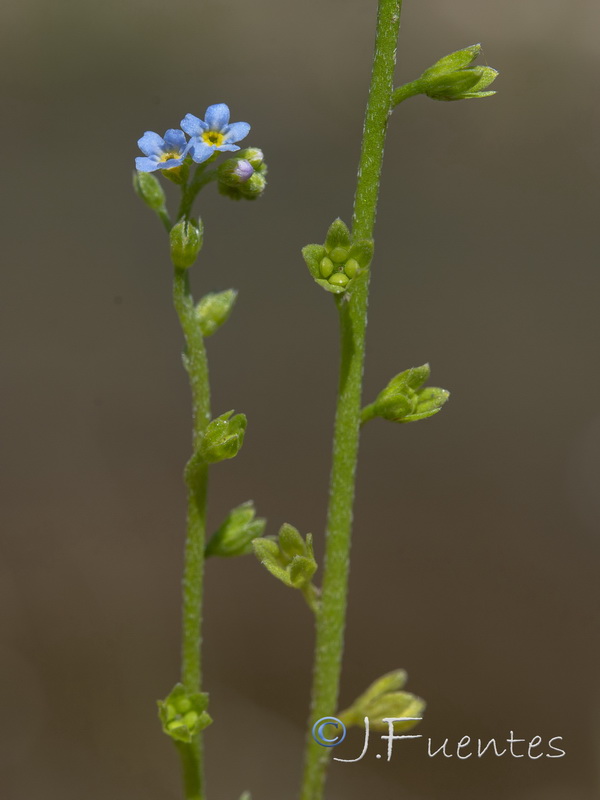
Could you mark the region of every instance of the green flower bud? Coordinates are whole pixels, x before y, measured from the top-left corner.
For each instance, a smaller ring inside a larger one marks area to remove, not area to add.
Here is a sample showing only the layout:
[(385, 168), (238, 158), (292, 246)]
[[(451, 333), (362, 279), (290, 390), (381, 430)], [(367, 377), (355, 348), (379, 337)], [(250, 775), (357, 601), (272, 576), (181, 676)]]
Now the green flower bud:
[(137, 194), (148, 207), (155, 211), (162, 211), (165, 207), (166, 199), (164, 191), (160, 183), (152, 173), (135, 171), (133, 177), (134, 188)]
[(481, 45), (474, 45), (446, 56), (423, 73), (418, 81), (421, 92), (436, 100), (451, 101), (489, 96), (495, 93), (482, 91), (494, 81), (498, 74), (495, 69), (488, 67), (474, 67), (470, 66), (480, 53)]
[(430, 371), (429, 365), (425, 364), (420, 367), (410, 369), (396, 375), (380, 393), (372, 404), (363, 409), (362, 416), (363, 422), (376, 416), (396, 422), (412, 422), (427, 418), (439, 412), (450, 396), (448, 391), (435, 387), (420, 388), (429, 379)]
[(249, 180), (255, 171), (254, 168), (249, 161), (243, 158), (230, 158), (223, 162), (219, 167), (217, 171), (219, 181), (231, 187), (237, 187)]
[(247, 421), (245, 415), (239, 414), (232, 417), (233, 411), (229, 411), (213, 420), (208, 425), (201, 443), (199, 452), (204, 461), (208, 463), (216, 463), (236, 456), (243, 444)]
[(212, 335), (226, 322), (230, 315), (237, 297), (237, 290), (230, 289), (216, 293), (210, 293), (203, 297), (198, 303), (196, 307), (196, 313), (203, 336), (208, 337)]
[(252, 501), (248, 501), (232, 510), (219, 528), (210, 539), (205, 549), (205, 556), (229, 557), (248, 554), (252, 552), (252, 541), (262, 535), (266, 526), (266, 520), (261, 518), (255, 519), (255, 509)]
[(188, 268), (193, 265), (202, 246), (203, 242), (203, 225), (200, 218), (197, 226), (194, 222), (182, 219), (170, 230), (171, 258), (174, 266), (178, 268)]
[(164, 701), (158, 701), (159, 715), (164, 733), (176, 741), (190, 743), (196, 734), (211, 724), (212, 720), (206, 710), (208, 705), (208, 693), (188, 693), (182, 684), (177, 684)]
[[(413, 717), (422, 717), (426, 704), (422, 699), (408, 692), (398, 691), (405, 683), (407, 676), (403, 670), (398, 670), (384, 676), (373, 683), (350, 707), (339, 714), (339, 718), (348, 726), (359, 726), (363, 724), (364, 716), (368, 717), (371, 729), (375, 731), (388, 731), (388, 724), (382, 721), (386, 718)], [(394, 730), (398, 732), (409, 730), (417, 725), (419, 720), (407, 720), (403, 723), (394, 723)]]
[(263, 193), (266, 187), (266, 177), (258, 172), (254, 172), (254, 173), (243, 186), (239, 187), (243, 197), (247, 199), (256, 199)]
[(250, 147), (241, 150), (236, 154), (239, 158), (247, 160), (256, 171), (264, 164), (264, 155), (262, 149)]

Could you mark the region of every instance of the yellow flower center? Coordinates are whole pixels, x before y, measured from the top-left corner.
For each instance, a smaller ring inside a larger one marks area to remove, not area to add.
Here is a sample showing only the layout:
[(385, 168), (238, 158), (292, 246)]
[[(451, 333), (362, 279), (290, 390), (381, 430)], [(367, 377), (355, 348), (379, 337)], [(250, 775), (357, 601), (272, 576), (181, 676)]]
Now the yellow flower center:
[(212, 131), (208, 130), (203, 133), (202, 136), (203, 141), (209, 145), (214, 146), (219, 146), (224, 142), (225, 136), (221, 133), (217, 131)]
[[(171, 151), (169, 152), (165, 152), (160, 156), (159, 163), (162, 163), (171, 159), (176, 159), (180, 158), (181, 154), (175, 151)], [(174, 169), (177, 167), (171, 167), (167, 169)]]

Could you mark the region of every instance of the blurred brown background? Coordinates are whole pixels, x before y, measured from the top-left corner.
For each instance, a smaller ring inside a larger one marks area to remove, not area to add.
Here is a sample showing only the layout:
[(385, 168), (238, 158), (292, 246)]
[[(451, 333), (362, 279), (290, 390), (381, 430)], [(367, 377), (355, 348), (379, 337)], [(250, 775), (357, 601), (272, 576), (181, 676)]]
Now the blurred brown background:
[[(349, 219), (372, 49), (376, 0), (206, 0), (81, 2), (26, 0), (5, 5), (1, 39), (4, 124), (3, 419), (4, 490), (0, 576), (2, 708), (1, 795), (8, 800), (177, 800), (180, 796), (177, 758), (156, 723), (155, 703), (177, 680), (184, 498), (180, 471), (189, 451), (189, 398), (180, 358), (180, 335), (170, 303), (170, 271), (164, 233), (129, 188), (137, 138), (146, 130), (162, 131), (222, 100), (254, 128), (247, 142), (264, 148), (270, 168), (269, 192), (256, 204), (232, 204), (209, 188), (201, 199), (207, 242), (193, 277), (196, 293), (235, 286), (241, 293), (232, 321), (209, 343), (215, 414), (233, 407), (249, 416), (248, 436), (240, 458), (214, 468), (210, 500), (211, 528), (236, 504), (253, 497), (272, 534), (284, 520), (315, 534), (321, 554), (337, 364), (336, 320), (331, 298), (313, 285), (298, 251), (307, 242), (320, 241), (335, 215)], [(406, 1), (397, 81), (409, 80), (449, 51), (483, 40), (486, 61), (501, 70), (495, 99), (469, 103), (407, 102), (391, 120), (377, 229), (365, 393), (370, 400), (394, 372), (430, 360), (435, 383), (453, 391), (444, 413), (420, 425), (369, 424), (362, 438), (342, 704), (348, 704), (373, 678), (400, 665), (410, 671), (410, 688), (429, 702), (420, 732), (439, 746), (444, 739), (564, 736), (565, 759), (428, 758), (425, 741), (399, 743), (391, 763), (375, 760), (375, 745), (361, 763), (332, 765), (327, 800), (590, 800), (598, 796), (600, 735), (597, 563), (600, 430), (598, 360), (598, 90), (600, 9), (594, 0)], [(301, 601), (249, 558), (208, 564), (204, 663), (215, 723), (206, 734), (210, 800), (235, 800), (249, 787), (255, 800), (295, 798), (299, 779), (312, 654), (312, 623)], [(351, 736), (338, 755), (355, 757), (361, 740)]]

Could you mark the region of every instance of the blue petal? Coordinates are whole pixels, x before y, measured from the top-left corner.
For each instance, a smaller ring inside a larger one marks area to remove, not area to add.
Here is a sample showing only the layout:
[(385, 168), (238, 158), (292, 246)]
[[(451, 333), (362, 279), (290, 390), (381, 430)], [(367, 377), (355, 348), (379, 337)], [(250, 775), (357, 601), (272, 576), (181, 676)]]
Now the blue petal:
[(225, 152), (226, 151), (235, 151), (240, 150), (240, 147), (236, 145), (232, 144), (224, 144), (215, 148), (216, 150)]
[(136, 170), (143, 172), (151, 172), (156, 170), (160, 167), (157, 158), (140, 157), (135, 158), (136, 166)]
[(147, 130), (137, 143), (139, 148), (146, 156), (158, 155), (162, 152), (164, 145), (164, 140), (156, 133)]
[(240, 141), (248, 135), (251, 127), (247, 122), (238, 122), (227, 126), (225, 133), (225, 142), (230, 143)]
[(207, 160), (213, 153), (215, 148), (206, 144), (202, 142), (194, 142), (191, 151), (193, 160), (197, 163), (201, 163)]
[(216, 131), (220, 131), (227, 126), (229, 122), (230, 114), (228, 106), (224, 104), (216, 104), (208, 107), (205, 114), (205, 121), (209, 130)]
[(190, 136), (199, 136), (202, 132), (206, 130), (208, 126), (202, 120), (191, 114), (187, 114), (180, 124), (181, 128)]
[(170, 129), (166, 131), (164, 138), (168, 150), (175, 150), (181, 153), (186, 148), (187, 142), (185, 135), (180, 129)]

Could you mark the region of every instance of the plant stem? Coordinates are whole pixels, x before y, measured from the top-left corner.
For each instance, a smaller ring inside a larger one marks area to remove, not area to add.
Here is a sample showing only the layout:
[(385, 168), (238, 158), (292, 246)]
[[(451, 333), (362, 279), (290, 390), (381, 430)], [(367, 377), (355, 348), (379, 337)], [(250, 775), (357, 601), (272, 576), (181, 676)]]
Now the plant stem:
[[(182, 683), (189, 693), (201, 692), (201, 639), (202, 607), (208, 465), (196, 457), (202, 437), (210, 419), (210, 392), (207, 360), (203, 337), (195, 313), (194, 302), (189, 289), (188, 270), (174, 268), (173, 300), (185, 339), (185, 363), (189, 378), (192, 395), (193, 419), (193, 453), (185, 472), (188, 495), (187, 528), (183, 584)], [(178, 744), (182, 761), (185, 795), (188, 800), (204, 800), (203, 781), (202, 737), (199, 733), (192, 744)]]
[[(321, 602), (317, 620), (311, 712), (306, 748), (304, 774), (301, 796), (302, 800), (322, 800), (326, 770), (332, 748), (323, 748), (313, 740), (311, 733), (313, 723), (320, 718), (334, 715), (337, 707), (342, 657), (347, 597), (350, 546), (360, 421), (369, 279), (367, 270), (364, 275), (357, 279), (349, 300), (336, 298), (340, 319), (341, 353), (339, 388), (335, 422), (333, 456), (327, 526), (326, 550)], [(353, 239), (371, 239), (373, 235), (387, 122), (391, 108), (397, 39), (399, 30), (402, 0), (379, 0), (374, 62), (366, 114), (354, 207)]]

